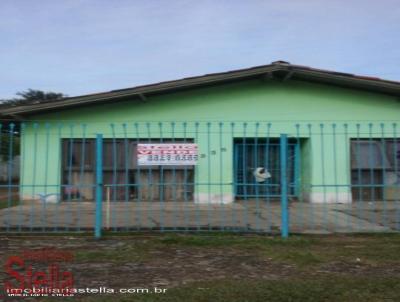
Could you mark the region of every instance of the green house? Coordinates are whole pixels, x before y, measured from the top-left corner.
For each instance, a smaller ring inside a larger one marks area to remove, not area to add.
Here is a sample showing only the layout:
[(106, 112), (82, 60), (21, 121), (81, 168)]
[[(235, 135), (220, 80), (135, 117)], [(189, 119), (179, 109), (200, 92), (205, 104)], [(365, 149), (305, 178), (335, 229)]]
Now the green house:
[[(58, 193), (65, 202), (77, 198), (93, 201), (96, 169), (96, 138), (99, 133), (103, 136), (102, 163), (104, 194), (113, 200), (167, 201), (172, 200), (200, 203), (231, 203), (241, 199), (278, 199), (281, 193), (282, 167), (286, 167), (289, 196), (294, 200), (302, 200), (307, 202), (348, 203), (357, 200), (398, 200), (400, 144), (397, 138), (397, 124), (400, 120), (400, 82), (310, 68), (279, 61), (268, 65), (165, 82), (112, 91), (2, 109), (2, 117), (20, 123), (21, 149), (20, 193), (22, 199), (36, 199), (38, 194)], [(192, 145), (197, 148), (195, 164), (155, 165), (138, 163), (138, 146), (146, 144)], [(285, 141), (286, 158), (282, 158), (282, 141)]]

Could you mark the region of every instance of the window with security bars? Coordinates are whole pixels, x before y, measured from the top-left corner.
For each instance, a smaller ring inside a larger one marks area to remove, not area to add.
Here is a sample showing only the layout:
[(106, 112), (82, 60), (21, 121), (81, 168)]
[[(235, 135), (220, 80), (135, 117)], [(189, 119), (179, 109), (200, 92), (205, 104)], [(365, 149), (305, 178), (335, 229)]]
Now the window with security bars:
[(373, 201), (388, 200), (392, 199), (396, 191), (396, 187), (400, 182), (400, 140), (394, 139), (353, 139), (351, 142), (351, 162), (352, 190), (353, 200), (358, 201)]
[[(103, 176), (104, 190), (103, 195), (114, 201), (130, 200), (147, 201), (184, 201), (193, 199), (194, 181), (194, 166), (137, 166), (137, 144), (142, 143), (192, 143), (193, 139), (175, 139), (165, 138), (163, 139), (103, 139)], [(62, 172), (63, 200), (93, 200), (94, 196), (95, 159), (95, 139), (63, 139), (62, 144)]]
[[(237, 198), (279, 197), (281, 194), (281, 169), (280, 148), (279, 139), (241, 138), (237, 138), (234, 142), (234, 162), (235, 194)], [(290, 140), (288, 146), (287, 168), (288, 181), (289, 185), (289, 195), (295, 196), (297, 193), (296, 171), (299, 172), (298, 161), (298, 146), (296, 140)], [(268, 172), (268, 176), (265, 180), (259, 179), (255, 176), (256, 170), (261, 168), (263, 172)]]

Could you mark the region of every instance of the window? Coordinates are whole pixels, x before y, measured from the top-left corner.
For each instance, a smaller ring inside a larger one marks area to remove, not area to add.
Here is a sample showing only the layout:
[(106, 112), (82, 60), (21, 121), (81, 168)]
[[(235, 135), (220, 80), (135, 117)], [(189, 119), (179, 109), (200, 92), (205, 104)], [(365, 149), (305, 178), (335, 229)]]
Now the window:
[(381, 142), (377, 141), (372, 141), (358, 140), (352, 142), (352, 147), (351, 151), (352, 159), (352, 169), (388, 169), (392, 167), (385, 152)]
[(67, 139), (63, 141), (63, 161), (64, 169), (70, 170), (85, 169), (83, 170), (93, 169), (94, 165), (94, 143), (92, 139), (83, 141), (82, 139)]

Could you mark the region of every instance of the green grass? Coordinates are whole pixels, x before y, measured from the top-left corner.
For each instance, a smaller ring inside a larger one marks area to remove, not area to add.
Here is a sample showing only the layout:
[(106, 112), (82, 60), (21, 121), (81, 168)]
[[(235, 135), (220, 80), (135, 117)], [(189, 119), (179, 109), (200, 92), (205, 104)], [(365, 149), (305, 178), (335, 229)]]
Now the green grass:
[(322, 263), (341, 261), (350, 263), (359, 262), (372, 265), (380, 263), (400, 263), (400, 234), (380, 234), (380, 236), (373, 235), (343, 236), (293, 236), (288, 239), (282, 239), (278, 237), (252, 236), (236, 236), (228, 235), (206, 236), (199, 236), (169, 235), (158, 239), (159, 243), (169, 246), (203, 247), (228, 248), (232, 248), (252, 251), (256, 251), (260, 257), (266, 257), (278, 262), (285, 263), (294, 264), (302, 267), (318, 265)]
[(157, 244), (151, 241), (141, 241), (141, 242), (125, 244), (125, 245), (115, 247), (111, 246), (110, 249), (102, 250), (79, 250), (75, 252), (75, 261), (82, 262), (82, 263), (89, 262), (100, 262), (105, 260), (117, 263), (138, 262), (146, 260), (151, 257), (150, 252), (157, 248)]
[[(108, 295), (96, 295), (77, 298), (77, 300), (85, 302), (103, 302), (107, 301), (122, 302), (128, 302), (132, 301), (141, 302), (241, 302), (315, 302), (319, 301), (330, 302), (354, 302), (361, 301), (365, 302), (374, 301), (400, 301), (400, 279), (387, 279), (383, 278), (375, 279), (370, 279), (356, 276), (351, 278), (347, 277), (337, 278), (324, 278), (307, 280), (295, 279), (275, 281), (269, 281), (223, 280), (208, 282), (196, 282), (167, 290), (166, 294), (156, 294), (152, 293), (142, 294)], [(42, 299), (45, 301), (58, 301), (56, 300), (48, 300)]]
[(190, 235), (168, 234), (149, 238), (139, 237), (135, 240), (121, 240), (123, 245), (103, 250), (82, 250), (76, 252), (76, 259), (83, 262), (88, 261), (100, 261), (104, 259), (115, 262), (125, 262), (140, 261), (152, 258), (151, 251), (179, 248), (216, 249), (234, 249), (245, 252), (249, 252), (260, 258), (267, 258), (274, 262), (294, 265), (303, 269), (313, 269), (317, 266), (327, 263), (341, 262), (373, 265), (384, 264), (400, 264), (400, 234), (387, 234), (379, 236), (294, 236), (287, 239), (282, 239), (278, 237), (256, 236), (245, 236), (225, 234), (218, 234), (209, 236), (201, 235)]
[[(228, 273), (221, 279), (214, 279), (206, 274), (198, 281), (172, 287), (168, 286), (167, 294), (141, 294), (77, 296), (74, 300), (86, 302), (104, 301), (128, 302), (132, 301), (147, 302), (204, 302), (208, 301), (219, 302), (298, 301), (324, 301), (331, 302), (341, 301), (345, 302), (362, 301), (400, 301), (400, 274), (396, 273), (396, 268), (400, 268), (400, 234), (358, 235), (292, 236), (287, 240), (276, 237), (257, 235), (238, 235), (218, 233), (193, 235), (183, 234), (175, 234), (123, 236), (107, 236), (99, 241), (76, 237), (85, 244), (74, 249), (75, 262), (101, 264), (107, 262), (114, 262), (116, 267), (124, 267), (124, 263), (133, 262), (143, 262), (155, 267), (157, 262), (161, 258), (167, 261), (176, 254), (176, 250), (190, 251), (192, 256), (205, 251), (211, 254), (218, 251), (220, 255), (226, 251), (230, 255), (238, 255), (238, 260), (244, 257), (252, 263), (271, 264), (272, 274), (266, 276), (275, 280), (264, 280), (260, 277), (236, 280)], [(135, 280), (128, 279), (120, 284), (135, 287)], [(160, 278), (173, 279), (168, 273), (158, 271)], [(291, 267), (286, 273), (281, 274), (280, 268)], [(90, 242), (102, 243), (94, 249)], [(56, 301), (60, 300), (41, 299), (45, 301)], [(196, 269), (196, 264), (192, 263), (192, 269)], [(180, 259), (184, 265), (185, 258)], [(115, 278), (120, 277), (117, 272)]]
[(6, 200), (7, 201), (2, 200), (1, 202), (0, 200), (0, 209), (3, 209), (11, 207), (18, 206), (20, 203), (20, 201), (15, 200), (11, 200), (10, 207), (8, 201)]

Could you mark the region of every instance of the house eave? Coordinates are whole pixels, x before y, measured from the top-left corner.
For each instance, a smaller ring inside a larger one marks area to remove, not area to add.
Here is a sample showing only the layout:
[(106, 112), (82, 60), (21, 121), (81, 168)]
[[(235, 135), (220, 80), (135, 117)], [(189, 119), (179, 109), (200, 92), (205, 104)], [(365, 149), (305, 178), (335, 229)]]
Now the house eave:
[(278, 76), (284, 81), (288, 81), (291, 79), (314, 82), (375, 92), (389, 95), (400, 96), (400, 82), (389, 81), (375, 78), (362, 77), (344, 73), (321, 70), (282, 62), (268, 65), (244, 69), (212, 74), (153, 84), (95, 94), (73, 97), (62, 100), (31, 105), (16, 106), (0, 110), (0, 114), (4, 117), (23, 116), (56, 110), (60, 110), (77, 107), (123, 100), (134, 98), (140, 100), (146, 100), (149, 95), (159, 94), (193, 88), (219, 84), (229, 82), (254, 78), (270, 79)]

